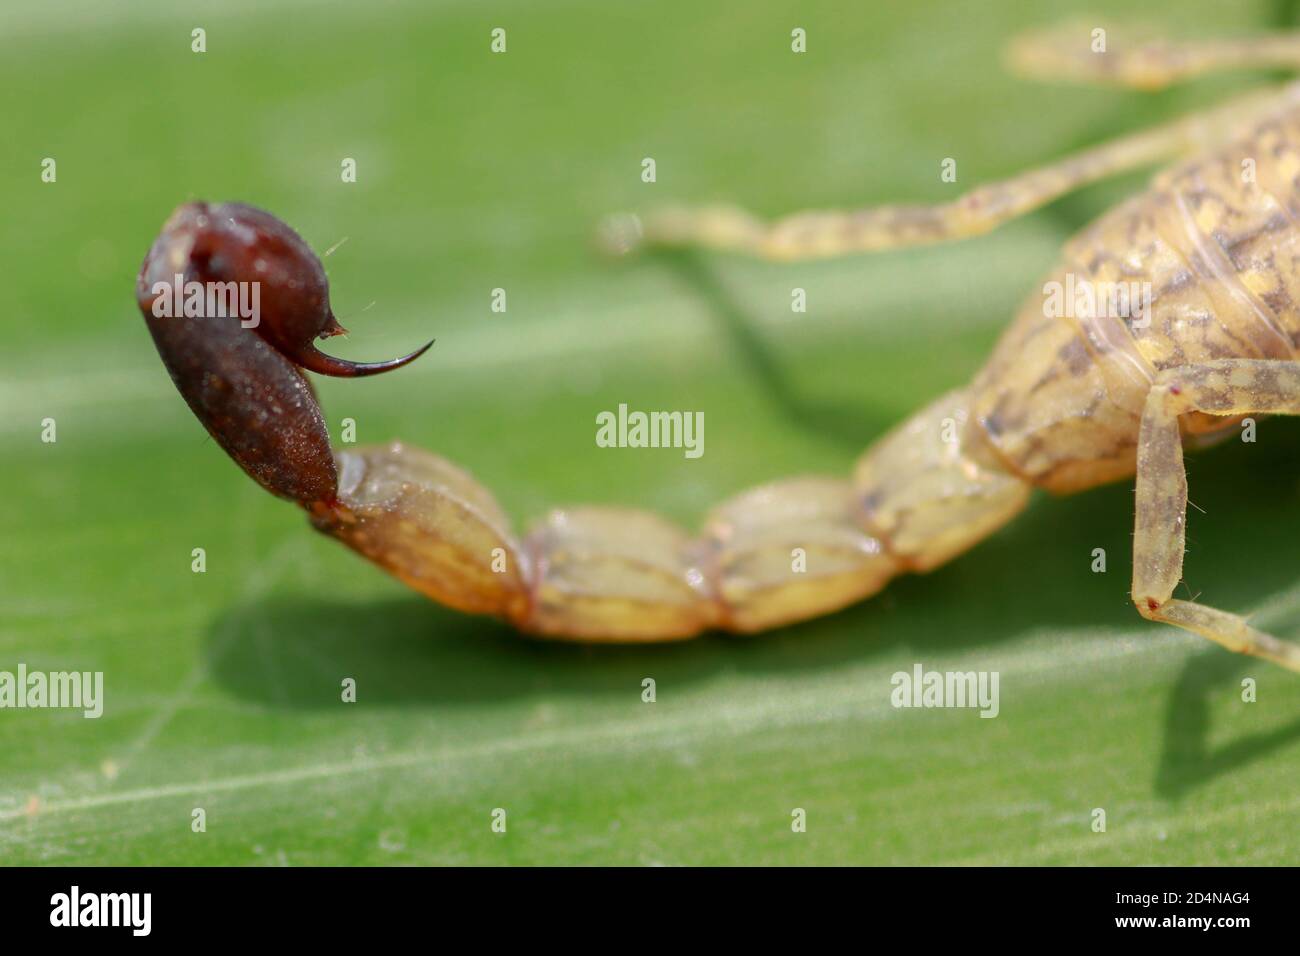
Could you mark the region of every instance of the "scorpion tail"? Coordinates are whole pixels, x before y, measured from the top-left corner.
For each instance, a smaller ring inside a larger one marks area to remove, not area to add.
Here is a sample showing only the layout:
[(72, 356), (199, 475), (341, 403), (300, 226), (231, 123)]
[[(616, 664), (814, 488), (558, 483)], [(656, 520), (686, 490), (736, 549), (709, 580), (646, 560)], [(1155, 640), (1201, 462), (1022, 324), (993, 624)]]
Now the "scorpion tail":
[(899, 564), (859, 522), (852, 485), (846, 480), (817, 477), (796, 478), (752, 489), (713, 510), (697, 538), (651, 512), (609, 507), (554, 509), (521, 540), (514, 538), (505, 515), (487, 490), (459, 467), (433, 454), (397, 443), (339, 453), (339, 494), (336, 506), (316, 509), (312, 523), (431, 598), (460, 610), (497, 615), (526, 632), (562, 639), (592, 642), (654, 642), (688, 638), (708, 629), (758, 631), (836, 610), (878, 591), (899, 569)]
[(902, 570), (928, 571), (1006, 522), (1025, 504), (1030, 486), (996, 467), (977, 461), (978, 431), (965, 432), (963, 396), (959, 393), (944, 397), (896, 429), (862, 457), (854, 481), (814, 476), (794, 478), (750, 489), (712, 510), (697, 538), (652, 513), (627, 509), (590, 507), (553, 510), (520, 542), (491, 494), (463, 470), (437, 456), (399, 444), (340, 452), (338, 504), (315, 510), (313, 523), (433, 599), (461, 610), (499, 615), (526, 632), (577, 641), (650, 642), (688, 638), (710, 628), (752, 633), (829, 613), (876, 593)]
[(871, 447), (855, 466), (854, 484), (861, 498), (865, 524), (889, 543), (890, 551), (912, 571), (927, 572), (965, 551), (1008, 522), (1025, 507), (1032, 487), (1026, 480), (1010, 472), (989, 443), (982, 425), (970, 415), (968, 391), (960, 390), (946, 394), (912, 416)]
[[(493, 496), (466, 472), (440, 457), (399, 444), (334, 454), (314, 391), (300, 369), (341, 376), (372, 374), (407, 364), (429, 347), (388, 362), (353, 364), (319, 353), (311, 340), (341, 332), (328, 303), (328, 287), (319, 259), (285, 223), (247, 205), (191, 203), (176, 211), (151, 249), (138, 276), (137, 301), (163, 361), (192, 410), (231, 457), (267, 490), (302, 504), (314, 524), (421, 592), (462, 611), (496, 615), (531, 633), (580, 641), (659, 641), (688, 638), (710, 627), (752, 633), (832, 612), (879, 591), (897, 572), (932, 568), (985, 536), (1023, 506), (1029, 487), (996, 464), (978, 426), (967, 427), (965, 393), (951, 394), (914, 416), (866, 453), (853, 480), (802, 476), (751, 489), (715, 508), (695, 538), (653, 513), (588, 506), (553, 511), (520, 541)], [(203, 321), (167, 314), (167, 278), (190, 281), (264, 281), (261, 321), (255, 329), (217, 313)]]

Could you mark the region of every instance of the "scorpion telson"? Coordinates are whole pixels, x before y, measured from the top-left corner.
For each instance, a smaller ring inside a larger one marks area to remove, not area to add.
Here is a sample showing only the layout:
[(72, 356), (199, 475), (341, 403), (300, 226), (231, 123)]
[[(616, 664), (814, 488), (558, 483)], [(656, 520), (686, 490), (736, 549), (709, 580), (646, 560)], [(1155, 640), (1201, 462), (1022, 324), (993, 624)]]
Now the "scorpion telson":
[[(1224, 432), (1248, 415), (1300, 414), (1300, 87), (1287, 87), (1124, 137), (943, 204), (799, 214), (768, 225), (736, 208), (670, 210), (649, 217), (619, 244), (694, 245), (789, 261), (976, 236), (1085, 184), (1159, 161), (1182, 158), (1145, 192), (1099, 218), (1068, 243), (1043, 289), (1138, 282), (1152, 291), (1140, 321), (1095, 310), (1053, 315), (1032, 295), (973, 381), (935, 400), (870, 447), (847, 479), (806, 475), (750, 489), (712, 510), (695, 537), (649, 512), (597, 506), (555, 510), (519, 540), (491, 493), (462, 469), (435, 455), (397, 444), (331, 453), (322, 414), (301, 368), (340, 376), (398, 368), (421, 352), (389, 362), (355, 366), (320, 354), (310, 342), (336, 332), (321, 263), (289, 226), (249, 206), (189, 204), (176, 211), (144, 262), (137, 296), (162, 358), (186, 401), (220, 444), (259, 484), (306, 507), (314, 524), (428, 596), (457, 609), (501, 617), (527, 633), (581, 641), (666, 641), (714, 629), (755, 632), (828, 613), (876, 593), (899, 572), (931, 570), (967, 550), (1019, 513), (1034, 487), (1064, 494), (1137, 476), (1132, 600), (1141, 614), (1300, 672), (1300, 647), (1254, 629), (1242, 617), (1172, 595), (1182, 576), (1187, 489), (1182, 445)], [(1126, 51), (1121, 59), (1083, 61), (1048, 37), (1017, 44), (1013, 62), (1026, 69), (1147, 88), (1243, 60), (1243, 43), (1198, 45), (1192, 57), (1172, 43)], [(151, 312), (153, 282), (173, 276), (262, 283), (262, 324), (158, 318)], [(1300, 38), (1260, 40), (1268, 61), (1300, 66)]]
[[(332, 376), (353, 377), (385, 372), (411, 362), (434, 343), (392, 361), (356, 364), (328, 356), (317, 349), (312, 340), (345, 333), (330, 309), (327, 280), (320, 260), (294, 230), (267, 212), (239, 203), (212, 205), (200, 202), (183, 205), (174, 212), (146, 256), (137, 281), (137, 300), (160, 355), (176, 386), (210, 434), (249, 475), (273, 493), (305, 504), (334, 502), (337, 479), (326, 428), (311, 385), (297, 367)], [(232, 316), (161, 317), (154, 308), (157, 286), (175, 281), (202, 285), (250, 282), (259, 286), (260, 315), (251, 327)]]

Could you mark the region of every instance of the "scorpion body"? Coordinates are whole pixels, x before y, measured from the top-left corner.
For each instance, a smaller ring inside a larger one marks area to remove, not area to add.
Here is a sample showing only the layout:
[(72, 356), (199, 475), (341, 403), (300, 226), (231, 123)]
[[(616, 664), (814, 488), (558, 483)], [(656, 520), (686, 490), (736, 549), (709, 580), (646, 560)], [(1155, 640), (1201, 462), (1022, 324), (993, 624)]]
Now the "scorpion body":
[[(636, 225), (634, 240), (650, 244), (692, 244), (785, 260), (898, 247), (976, 235), (1088, 182), (1194, 148), (1199, 154), (1159, 175), (1149, 190), (1105, 214), (1067, 244), (1059, 264), (1029, 299), (973, 382), (932, 402), (865, 451), (849, 478), (800, 476), (750, 489), (714, 508), (695, 537), (649, 512), (601, 506), (554, 510), (520, 539), (490, 492), (461, 468), (435, 455), (400, 444), (332, 452), (312, 390), (297, 366), (342, 375), (379, 371), (412, 358), (352, 368), (307, 349), (311, 338), (336, 332), (318, 259), (288, 226), (249, 206), (189, 204), (175, 212), (145, 260), (136, 298), (177, 386), (214, 437), (261, 485), (304, 506), (313, 524), (428, 596), (461, 611), (494, 615), (531, 634), (582, 641), (648, 642), (688, 638), (709, 629), (756, 632), (828, 613), (876, 593), (900, 572), (926, 572), (962, 553), (1018, 514), (1036, 487), (1063, 495), (1137, 475), (1133, 599), (1140, 613), (1300, 671), (1300, 649), (1262, 633), (1235, 615), (1171, 596), (1181, 577), (1187, 492), (1181, 448), (1223, 436), (1247, 415), (1300, 414), (1300, 92), (1290, 89), (1122, 139), (940, 206), (886, 207), (850, 213), (805, 213), (767, 226), (734, 209), (670, 210)], [(202, 281), (262, 276), (275, 285), (260, 331), (209, 322), (183, 329), (151, 314), (154, 281), (175, 272)], [(1121, 286), (1149, 289), (1143, 308), (1117, 315), (1096, 302), (1058, 314), (1043, 306), (1047, 289)], [(1160, 62), (1143, 59), (1140, 85), (1151, 86)], [(298, 275), (309, 276), (310, 302), (300, 294)]]

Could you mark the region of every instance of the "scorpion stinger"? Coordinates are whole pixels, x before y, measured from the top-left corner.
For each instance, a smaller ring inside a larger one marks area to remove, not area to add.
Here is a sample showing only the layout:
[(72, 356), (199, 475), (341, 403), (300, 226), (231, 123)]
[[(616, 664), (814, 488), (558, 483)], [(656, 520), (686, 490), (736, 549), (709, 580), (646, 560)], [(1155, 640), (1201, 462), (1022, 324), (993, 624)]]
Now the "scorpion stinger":
[(312, 344), (308, 343), (291, 353), (285, 353), (295, 364), (309, 371), (333, 377), (363, 377), (396, 369), (408, 364), (421, 356), (437, 341), (432, 340), (423, 346), (405, 356), (385, 361), (366, 363), (358, 363), (340, 359), (321, 352)]
[[(329, 306), (328, 284), (322, 264), (307, 244), (287, 225), (267, 212), (239, 203), (211, 205), (197, 201), (177, 208), (146, 255), (137, 282), (137, 300), (160, 354), (176, 386), (212, 436), (249, 475), (272, 492), (310, 507), (333, 505), (338, 484), (326, 427), (313, 390), (297, 367), (330, 375), (352, 377), (374, 374), (401, 367), (423, 354), (433, 342), (401, 358), (375, 363), (353, 363), (322, 354), (311, 340), (343, 333)], [(172, 303), (187, 303), (178, 316)]]

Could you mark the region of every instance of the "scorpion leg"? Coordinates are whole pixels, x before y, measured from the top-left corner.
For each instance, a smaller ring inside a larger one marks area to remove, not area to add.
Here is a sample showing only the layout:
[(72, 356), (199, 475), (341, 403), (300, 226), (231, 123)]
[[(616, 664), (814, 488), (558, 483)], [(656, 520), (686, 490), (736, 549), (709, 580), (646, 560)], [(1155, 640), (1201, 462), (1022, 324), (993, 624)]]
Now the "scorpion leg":
[(1277, 33), (1249, 37), (1186, 41), (1152, 38), (1126, 43), (1116, 30), (1109, 31), (1105, 51), (1094, 51), (1093, 24), (1067, 23), (1039, 31), (1030, 31), (1011, 40), (1003, 57), (1008, 68), (1017, 75), (1051, 81), (1064, 81), (1154, 91), (1212, 72), (1236, 69), (1281, 68), (1300, 69), (1300, 33)]
[(1242, 617), (1194, 602), (1172, 599), (1172, 593), (1182, 577), (1187, 491), (1178, 416), (1191, 410), (1226, 416), (1250, 414), (1300, 414), (1300, 362), (1234, 359), (1170, 369), (1159, 375), (1147, 399), (1140, 429), (1136, 489), (1136, 516), (1132, 594), (1137, 609), (1147, 619), (1173, 624), (1216, 642), (1233, 651), (1257, 656), (1300, 672), (1300, 647), (1277, 639), (1250, 626)]
[(775, 261), (795, 261), (940, 243), (978, 236), (1092, 183), (1185, 154), (1238, 131), (1279, 106), (1279, 93), (1275, 90), (1253, 92), (1216, 107), (1110, 141), (1007, 179), (982, 185), (949, 202), (935, 204), (887, 205), (848, 211), (830, 210), (802, 211), (767, 223), (735, 206), (669, 207), (649, 215), (642, 221), (625, 215), (605, 222), (601, 241), (615, 254), (631, 253), (637, 246), (692, 247), (739, 253)]

